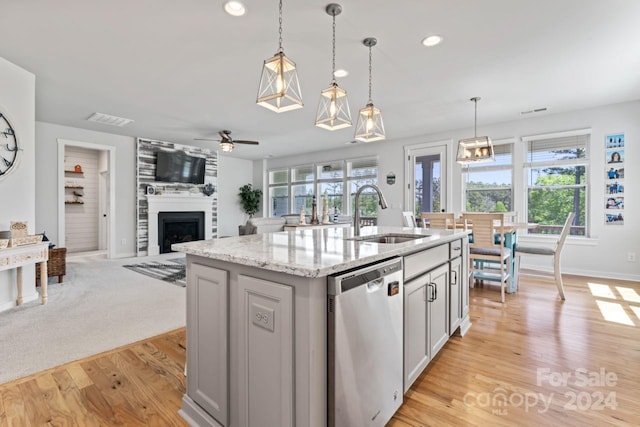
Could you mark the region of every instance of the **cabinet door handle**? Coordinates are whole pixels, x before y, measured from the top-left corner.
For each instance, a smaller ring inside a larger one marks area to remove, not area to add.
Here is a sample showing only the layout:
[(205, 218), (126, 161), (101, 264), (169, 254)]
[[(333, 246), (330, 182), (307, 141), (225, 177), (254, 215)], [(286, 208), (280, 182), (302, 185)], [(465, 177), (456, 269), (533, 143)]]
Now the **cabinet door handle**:
[(454, 247), (453, 250), (457, 251), (461, 250), (461, 247)]
[(435, 284), (431, 283), (427, 284), (429, 285), (430, 289), (432, 289), (430, 299), (427, 301), (430, 302), (434, 302), (437, 298), (437, 289)]
[(457, 271), (453, 270), (455, 271), (452, 271), (453, 275), (453, 280), (452, 285), (457, 285), (458, 279)]

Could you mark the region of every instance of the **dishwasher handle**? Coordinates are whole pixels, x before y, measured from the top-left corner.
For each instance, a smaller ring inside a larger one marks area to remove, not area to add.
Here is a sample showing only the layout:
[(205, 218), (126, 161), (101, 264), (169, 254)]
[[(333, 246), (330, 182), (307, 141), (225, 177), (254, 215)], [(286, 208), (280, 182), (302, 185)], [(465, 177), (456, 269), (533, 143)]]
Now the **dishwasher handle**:
[(366, 284), (367, 292), (372, 293), (377, 291), (383, 287), (385, 281), (384, 277), (379, 277), (381, 278), (375, 279), (370, 281)]

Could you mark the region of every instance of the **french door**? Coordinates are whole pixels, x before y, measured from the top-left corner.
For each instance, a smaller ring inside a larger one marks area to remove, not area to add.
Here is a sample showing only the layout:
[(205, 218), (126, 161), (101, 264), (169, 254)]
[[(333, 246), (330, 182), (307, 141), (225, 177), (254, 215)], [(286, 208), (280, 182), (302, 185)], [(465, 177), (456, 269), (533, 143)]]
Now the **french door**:
[(406, 159), (405, 170), (407, 174), (406, 178), (407, 186), (405, 196), (405, 210), (414, 212), (416, 218), (420, 218), (421, 212), (439, 212), (447, 209), (447, 202), (446, 198), (447, 190), (447, 145), (431, 145), (429, 146), (405, 147)]

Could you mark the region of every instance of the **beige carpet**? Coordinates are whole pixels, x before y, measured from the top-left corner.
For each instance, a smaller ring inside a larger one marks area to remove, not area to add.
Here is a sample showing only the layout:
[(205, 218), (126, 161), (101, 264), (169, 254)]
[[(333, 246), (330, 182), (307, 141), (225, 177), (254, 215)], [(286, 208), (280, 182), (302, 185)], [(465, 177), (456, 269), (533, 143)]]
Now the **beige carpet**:
[(172, 253), (154, 257), (113, 260), (84, 258), (68, 258), (67, 263), (67, 273), (62, 284), (57, 284), (55, 279), (50, 279), (48, 289), (48, 304), (43, 306), (37, 301), (0, 313), (0, 384), (5, 382), (178, 328), (185, 325), (185, 288), (136, 273), (121, 266), (135, 262), (176, 258), (180, 254)]

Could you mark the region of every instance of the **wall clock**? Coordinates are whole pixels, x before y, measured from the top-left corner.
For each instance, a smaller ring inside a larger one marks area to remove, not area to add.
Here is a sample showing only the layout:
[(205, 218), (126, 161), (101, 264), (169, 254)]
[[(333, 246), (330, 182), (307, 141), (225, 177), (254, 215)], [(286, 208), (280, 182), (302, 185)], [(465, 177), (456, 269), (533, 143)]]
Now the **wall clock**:
[(13, 128), (7, 118), (0, 112), (0, 177), (8, 173), (16, 166), (19, 150), (17, 137)]

